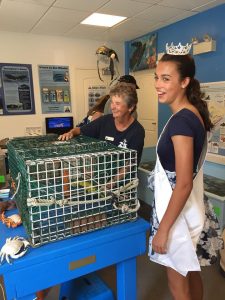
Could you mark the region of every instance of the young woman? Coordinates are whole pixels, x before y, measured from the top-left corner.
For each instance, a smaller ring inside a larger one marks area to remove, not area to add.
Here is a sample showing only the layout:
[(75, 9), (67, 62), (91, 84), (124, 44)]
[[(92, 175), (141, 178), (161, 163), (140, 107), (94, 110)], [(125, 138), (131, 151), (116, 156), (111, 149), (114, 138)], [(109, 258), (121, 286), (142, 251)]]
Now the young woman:
[(151, 223), (152, 227), (150, 236), (149, 255), (151, 260), (166, 266), (169, 287), (174, 300), (203, 300), (203, 289), (200, 274), (200, 265), (209, 265), (215, 261), (217, 252), (222, 246), (222, 241), (218, 235), (219, 233), (218, 223), (212, 209), (203, 194), (203, 178), (202, 165), (205, 157), (207, 141), (207, 133), (212, 127), (206, 102), (203, 99), (199, 83), (195, 78), (195, 64), (193, 58), (189, 55), (173, 55), (173, 49), (168, 48), (172, 54), (165, 54), (158, 63), (155, 75), (155, 86), (160, 103), (169, 105), (173, 114), (167, 123), (159, 139), (157, 147), (157, 160), (154, 172), (149, 179), (150, 187), (154, 189), (155, 199)]

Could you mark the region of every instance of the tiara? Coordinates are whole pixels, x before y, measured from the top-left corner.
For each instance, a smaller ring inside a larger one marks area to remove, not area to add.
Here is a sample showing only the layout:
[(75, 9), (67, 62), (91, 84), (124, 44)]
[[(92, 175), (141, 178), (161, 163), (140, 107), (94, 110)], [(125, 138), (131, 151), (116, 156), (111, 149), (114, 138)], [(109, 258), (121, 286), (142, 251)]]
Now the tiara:
[(166, 47), (166, 53), (172, 55), (187, 55), (190, 51), (192, 44), (187, 44), (183, 46), (180, 42), (176, 47), (172, 42), (170, 46), (169, 46), (167, 42)]

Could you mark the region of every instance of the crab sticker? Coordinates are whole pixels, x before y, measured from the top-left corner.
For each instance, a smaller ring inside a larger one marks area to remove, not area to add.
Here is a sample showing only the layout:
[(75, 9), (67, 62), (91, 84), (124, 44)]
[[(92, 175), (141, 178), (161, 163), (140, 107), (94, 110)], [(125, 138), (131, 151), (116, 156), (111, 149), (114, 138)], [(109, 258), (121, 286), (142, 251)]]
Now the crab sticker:
[(30, 246), (29, 242), (25, 239), (21, 237), (17, 236), (13, 238), (8, 238), (7, 237), (6, 242), (1, 249), (0, 254), (0, 259), (1, 257), (0, 264), (2, 264), (4, 260), (4, 259), (10, 264), (12, 264), (12, 259), (16, 259), (23, 256), (27, 251), (29, 246)]

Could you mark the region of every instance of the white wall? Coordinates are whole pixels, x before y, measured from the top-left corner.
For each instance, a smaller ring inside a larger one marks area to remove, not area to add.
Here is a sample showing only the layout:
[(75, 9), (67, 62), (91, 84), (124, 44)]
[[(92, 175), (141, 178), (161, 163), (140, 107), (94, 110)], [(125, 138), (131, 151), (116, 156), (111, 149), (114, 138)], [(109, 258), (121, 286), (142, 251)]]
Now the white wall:
[[(76, 69), (96, 69), (96, 75), (97, 73), (96, 65), (97, 59), (95, 52), (98, 47), (104, 44), (104, 41), (97, 41), (72, 39), (60, 37), (14, 33), (8, 32), (0, 32), (0, 63), (12, 63), (31, 64), (32, 66), (36, 114), (32, 115), (4, 116), (0, 116), (0, 139), (8, 137), (24, 136), (26, 127), (35, 127), (42, 126), (44, 134), (45, 124), (45, 117), (51, 116), (48, 114), (42, 114), (39, 84), (38, 69), (38, 65), (64, 65), (69, 66), (70, 74), (70, 84), (72, 104), (72, 114), (76, 121), (82, 118), (77, 107), (85, 99), (77, 99), (77, 92), (75, 88), (75, 77)], [(124, 43), (106, 43), (106, 45), (116, 51), (120, 60), (119, 69), (121, 76), (124, 72)], [(63, 116), (63, 114), (54, 114), (54, 116)]]

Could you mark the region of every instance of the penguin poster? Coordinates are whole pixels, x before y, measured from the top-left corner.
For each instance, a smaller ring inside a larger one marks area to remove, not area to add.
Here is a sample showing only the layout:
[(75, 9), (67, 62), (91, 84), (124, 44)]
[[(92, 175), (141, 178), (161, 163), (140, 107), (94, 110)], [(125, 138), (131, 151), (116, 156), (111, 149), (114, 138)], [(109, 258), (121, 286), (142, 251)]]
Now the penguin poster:
[(149, 34), (134, 40), (129, 43), (129, 71), (132, 72), (148, 69), (151, 69), (156, 67), (156, 62), (157, 58), (156, 51), (156, 43), (157, 35), (155, 34)]

